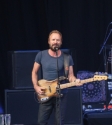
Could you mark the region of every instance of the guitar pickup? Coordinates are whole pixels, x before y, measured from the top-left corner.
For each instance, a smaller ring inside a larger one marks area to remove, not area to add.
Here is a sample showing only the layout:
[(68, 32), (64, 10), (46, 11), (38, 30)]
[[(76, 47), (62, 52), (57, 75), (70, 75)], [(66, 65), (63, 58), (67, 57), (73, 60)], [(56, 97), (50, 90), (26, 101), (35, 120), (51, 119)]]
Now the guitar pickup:
[(51, 93), (51, 87), (49, 85), (49, 90)]

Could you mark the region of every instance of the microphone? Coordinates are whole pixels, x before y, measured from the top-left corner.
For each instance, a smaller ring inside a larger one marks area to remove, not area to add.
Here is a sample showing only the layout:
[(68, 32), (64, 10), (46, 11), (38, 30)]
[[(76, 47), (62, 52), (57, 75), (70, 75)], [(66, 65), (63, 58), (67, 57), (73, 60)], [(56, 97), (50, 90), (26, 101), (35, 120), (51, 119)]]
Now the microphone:
[(57, 51), (60, 49), (58, 47), (54, 47), (54, 50)]

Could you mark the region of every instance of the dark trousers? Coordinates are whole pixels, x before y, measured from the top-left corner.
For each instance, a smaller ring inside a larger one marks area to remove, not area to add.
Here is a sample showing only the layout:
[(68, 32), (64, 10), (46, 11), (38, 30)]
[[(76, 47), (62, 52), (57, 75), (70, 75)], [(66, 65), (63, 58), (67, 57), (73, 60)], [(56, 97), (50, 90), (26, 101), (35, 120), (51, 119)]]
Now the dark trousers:
[[(54, 120), (55, 125), (64, 125), (64, 118), (66, 110), (67, 98), (67, 94), (64, 94), (60, 99), (59, 101), (59, 98), (53, 97), (48, 101), (44, 103), (39, 105), (38, 120), (38, 125), (47, 125), (48, 119), (49, 119), (51, 114), (54, 108), (55, 114), (55, 122)], [(61, 119), (60, 117), (61, 115)]]

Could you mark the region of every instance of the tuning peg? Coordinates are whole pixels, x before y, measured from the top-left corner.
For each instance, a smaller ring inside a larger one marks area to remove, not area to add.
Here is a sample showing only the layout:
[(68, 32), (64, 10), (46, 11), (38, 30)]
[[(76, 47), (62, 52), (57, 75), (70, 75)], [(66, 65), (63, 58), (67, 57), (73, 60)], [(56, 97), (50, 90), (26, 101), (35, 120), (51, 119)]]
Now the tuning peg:
[(106, 73), (105, 71), (105, 75), (108, 75), (107, 71)]
[(95, 75), (98, 75), (100, 73), (96, 72), (95, 71)]
[(102, 72), (102, 75), (107, 75), (107, 72), (103, 73), (105, 72)]

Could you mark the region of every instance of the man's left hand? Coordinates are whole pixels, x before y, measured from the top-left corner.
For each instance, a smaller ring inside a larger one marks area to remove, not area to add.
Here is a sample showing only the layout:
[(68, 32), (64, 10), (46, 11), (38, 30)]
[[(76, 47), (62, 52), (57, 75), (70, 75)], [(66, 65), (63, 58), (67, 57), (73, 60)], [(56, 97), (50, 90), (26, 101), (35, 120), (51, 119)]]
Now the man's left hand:
[(76, 86), (81, 86), (82, 84), (80, 79), (77, 79), (75, 80)]

